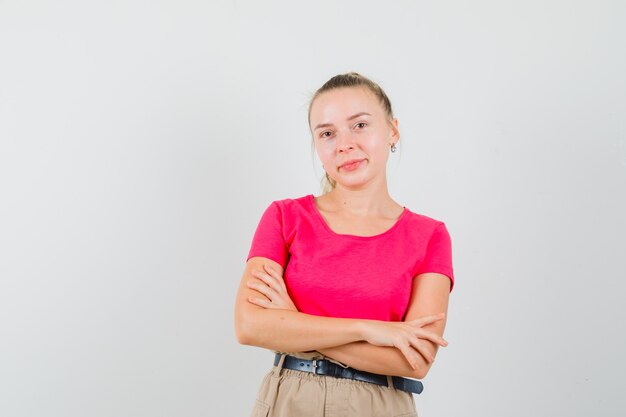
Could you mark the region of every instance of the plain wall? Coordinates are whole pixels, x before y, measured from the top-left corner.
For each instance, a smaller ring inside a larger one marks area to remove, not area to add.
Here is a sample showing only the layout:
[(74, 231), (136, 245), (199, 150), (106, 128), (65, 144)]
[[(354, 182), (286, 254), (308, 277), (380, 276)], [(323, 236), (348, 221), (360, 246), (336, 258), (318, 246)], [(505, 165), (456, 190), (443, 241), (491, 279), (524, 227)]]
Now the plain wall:
[(445, 221), (452, 237), (455, 278), (445, 336), (450, 345), (441, 349), (416, 401), (420, 417), (471, 416), (621, 416), (626, 406), (622, 392), (626, 346), (624, 332), (626, 173), (626, 6), (621, 1), (323, 1), (319, 2), (233, 1), (0, 1), (0, 416), (151, 416), (244, 416), (250, 412), (263, 375), (272, 367), (272, 352), (236, 343), (233, 319), (234, 301), (255, 227), (270, 201), (320, 193), (321, 168), (311, 150), (306, 114), (309, 98), (330, 76), (356, 70), (380, 83), (391, 99), (401, 134), (399, 151), (389, 156), (389, 189), (394, 199), (412, 210)]

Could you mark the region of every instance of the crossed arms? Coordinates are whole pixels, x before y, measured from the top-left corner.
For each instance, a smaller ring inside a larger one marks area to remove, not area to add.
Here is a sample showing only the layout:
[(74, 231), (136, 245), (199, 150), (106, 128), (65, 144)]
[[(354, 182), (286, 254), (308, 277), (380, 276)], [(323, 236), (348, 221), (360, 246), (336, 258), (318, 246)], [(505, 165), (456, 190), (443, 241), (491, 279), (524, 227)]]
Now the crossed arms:
[[(283, 269), (281, 265), (270, 259), (262, 257), (252, 257), (247, 263), (240, 283), (235, 304), (235, 330), (238, 343), (286, 352), (300, 352), (316, 350), (329, 357), (357, 369), (374, 373), (423, 379), (430, 369), (440, 345), (445, 345), (442, 338), (447, 317), (433, 319), (432, 315), (443, 313), (447, 315), (450, 281), (447, 276), (437, 273), (424, 273), (414, 278), (410, 302), (404, 322), (390, 322), (317, 316), (299, 312), (285, 304), (284, 308), (266, 307), (250, 302), (251, 298), (266, 301), (265, 295), (249, 286), (247, 282), (256, 282), (256, 286), (265, 284), (252, 273), (258, 270), (267, 274), (264, 264), (271, 266), (277, 276), (282, 277)], [(414, 327), (408, 323), (419, 319), (426, 323), (419, 326), (424, 337), (407, 336)]]

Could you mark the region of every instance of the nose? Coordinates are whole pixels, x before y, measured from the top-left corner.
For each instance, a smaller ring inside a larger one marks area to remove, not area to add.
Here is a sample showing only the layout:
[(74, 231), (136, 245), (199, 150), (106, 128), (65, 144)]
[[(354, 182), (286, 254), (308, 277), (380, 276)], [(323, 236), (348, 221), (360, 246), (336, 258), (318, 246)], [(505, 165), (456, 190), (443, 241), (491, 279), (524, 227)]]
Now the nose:
[(344, 132), (340, 134), (338, 134), (337, 145), (337, 151), (340, 152), (346, 152), (354, 149), (354, 141), (351, 132)]

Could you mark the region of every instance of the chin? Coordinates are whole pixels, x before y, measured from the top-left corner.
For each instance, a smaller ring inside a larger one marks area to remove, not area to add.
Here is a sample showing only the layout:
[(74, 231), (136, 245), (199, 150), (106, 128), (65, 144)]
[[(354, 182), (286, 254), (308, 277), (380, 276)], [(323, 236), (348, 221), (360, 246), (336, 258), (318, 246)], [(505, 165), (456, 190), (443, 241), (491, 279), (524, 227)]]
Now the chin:
[(351, 181), (345, 182), (337, 181), (337, 185), (340, 185), (345, 188), (359, 188), (367, 185), (369, 181)]

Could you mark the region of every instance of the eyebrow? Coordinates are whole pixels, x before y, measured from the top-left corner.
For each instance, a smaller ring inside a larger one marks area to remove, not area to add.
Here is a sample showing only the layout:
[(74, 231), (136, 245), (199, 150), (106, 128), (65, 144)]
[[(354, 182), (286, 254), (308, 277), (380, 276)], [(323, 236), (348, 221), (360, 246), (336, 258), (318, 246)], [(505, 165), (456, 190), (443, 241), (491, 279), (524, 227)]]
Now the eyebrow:
[[(347, 118), (346, 120), (349, 121), (363, 115), (367, 115), (370, 116), (372, 115), (366, 112), (361, 112), (356, 114), (355, 114)], [(321, 123), (323, 124), (319, 124), (313, 129), (316, 130), (323, 127), (333, 126), (332, 125), (332, 123)]]

